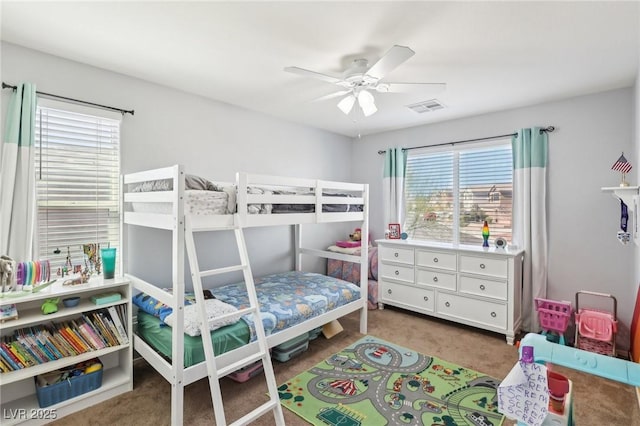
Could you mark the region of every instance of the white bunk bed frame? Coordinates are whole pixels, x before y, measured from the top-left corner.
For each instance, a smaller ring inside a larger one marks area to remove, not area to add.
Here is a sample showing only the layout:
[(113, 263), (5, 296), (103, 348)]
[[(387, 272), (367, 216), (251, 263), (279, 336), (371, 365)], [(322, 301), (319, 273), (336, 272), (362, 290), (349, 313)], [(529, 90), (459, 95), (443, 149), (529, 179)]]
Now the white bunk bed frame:
[[(185, 215), (185, 173), (181, 164), (169, 167), (150, 170), (124, 175), (122, 179), (123, 195), (123, 231), (126, 224), (167, 230), (172, 233), (172, 295), (154, 285), (128, 273), (122, 256), (125, 274), (130, 280), (136, 292), (143, 292), (171, 307), (176, 315), (175, 324), (184, 324), (185, 264), (185, 248), (196, 250), (187, 231), (202, 232), (234, 229), (239, 232), (238, 246), (240, 257), (247, 256), (241, 231), (245, 227), (284, 225), (295, 225), (295, 270), (302, 271), (302, 254), (360, 263), (360, 299), (354, 301), (289, 328), (266, 336), (266, 344), (270, 348), (360, 309), (360, 333), (367, 334), (368, 246), (364, 243), (360, 255), (356, 256), (302, 247), (302, 224), (337, 222), (358, 222), (365, 240), (369, 234), (368, 217), (368, 184), (360, 184), (240, 173), (236, 174), (237, 198), (237, 213), (224, 215)], [(180, 327), (172, 327), (172, 353), (171, 362), (167, 361), (142, 339), (134, 333), (134, 349), (172, 385), (172, 396), (171, 417), (172, 425), (183, 425), (183, 399), (185, 386), (208, 376), (207, 361), (185, 368), (183, 350), (184, 334)], [(282, 204), (315, 204), (315, 213), (260, 214), (247, 214), (247, 205), (263, 203)], [(231, 372), (235, 360), (248, 358), (257, 353), (260, 341), (255, 341), (237, 349), (215, 356), (215, 367), (226, 372), (222, 376)], [(314, 195), (283, 195), (249, 194), (249, 186), (265, 186), (302, 187), (311, 189)], [(172, 179), (173, 189), (169, 191), (147, 192), (127, 192), (128, 184), (165, 179)], [(157, 203), (170, 203), (172, 207), (171, 214), (133, 212), (129, 205), (134, 202)], [(322, 204), (342, 204), (363, 205), (362, 212), (322, 212)], [(324, 190), (335, 191), (345, 191), (362, 195), (353, 197), (328, 196), (322, 195)], [(127, 249), (127, 233), (123, 232), (123, 248)], [(237, 267), (228, 267), (227, 272), (237, 271)]]

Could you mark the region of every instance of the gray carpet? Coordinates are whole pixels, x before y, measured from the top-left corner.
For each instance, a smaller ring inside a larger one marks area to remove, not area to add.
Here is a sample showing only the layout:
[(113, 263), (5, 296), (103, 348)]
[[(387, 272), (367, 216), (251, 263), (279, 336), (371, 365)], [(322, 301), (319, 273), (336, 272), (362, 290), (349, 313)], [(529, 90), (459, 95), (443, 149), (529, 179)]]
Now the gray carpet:
[[(414, 350), (441, 358), (500, 379), (505, 377), (518, 359), (516, 347), (507, 345), (503, 336), (393, 308), (369, 312), (369, 334)], [(54, 425), (153, 425), (170, 425), (171, 386), (142, 359), (134, 362), (134, 391), (60, 419)], [(622, 384), (560, 367), (552, 367), (557, 371), (568, 376), (574, 383), (575, 417), (576, 426), (599, 425), (640, 426), (640, 412), (634, 389)], [(344, 331), (329, 340), (321, 336), (311, 342), (309, 350), (291, 362), (285, 363), (274, 362), (277, 384), (282, 383), (360, 338), (358, 316), (357, 312), (341, 319)], [(258, 376), (245, 383), (237, 383), (226, 378), (221, 381), (228, 424), (266, 400), (266, 385), (262, 376)], [(186, 387), (184, 405), (184, 425), (215, 425), (208, 382), (204, 379)], [(305, 425), (304, 421), (284, 408), (286, 425)], [(269, 414), (256, 421), (255, 425), (274, 425), (273, 416)], [(506, 421), (504, 425), (514, 425), (513, 421)]]

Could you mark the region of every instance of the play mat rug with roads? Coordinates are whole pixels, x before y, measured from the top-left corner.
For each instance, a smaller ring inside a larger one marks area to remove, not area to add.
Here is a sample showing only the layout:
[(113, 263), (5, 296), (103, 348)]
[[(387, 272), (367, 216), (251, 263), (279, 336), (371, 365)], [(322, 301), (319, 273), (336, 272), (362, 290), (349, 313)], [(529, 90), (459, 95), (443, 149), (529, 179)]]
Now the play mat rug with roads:
[(282, 405), (310, 423), (316, 425), (364, 426), (371, 425), (482, 426), (500, 426), (504, 419), (497, 409), (497, 388), (500, 381), (481, 373), (426, 355), (396, 345), (371, 336), (367, 336), (308, 370), (294, 377), (279, 387), (279, 394)]

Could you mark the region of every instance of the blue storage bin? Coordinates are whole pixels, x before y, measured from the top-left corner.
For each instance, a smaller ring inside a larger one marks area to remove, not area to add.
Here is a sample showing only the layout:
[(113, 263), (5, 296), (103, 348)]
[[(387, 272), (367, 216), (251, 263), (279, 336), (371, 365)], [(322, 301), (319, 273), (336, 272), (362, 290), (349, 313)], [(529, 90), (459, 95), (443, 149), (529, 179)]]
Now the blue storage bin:
[(38, 401), (40, 408), (45, 408), (63, 401), (77, 396), (97, 389), (101, 387), (103, 374), (103, 367), (101, 369), (90, 373), (72, 377), (64, 381), (55, 384), (42, 387), (38, 385), (36, 377), (36, 392)]

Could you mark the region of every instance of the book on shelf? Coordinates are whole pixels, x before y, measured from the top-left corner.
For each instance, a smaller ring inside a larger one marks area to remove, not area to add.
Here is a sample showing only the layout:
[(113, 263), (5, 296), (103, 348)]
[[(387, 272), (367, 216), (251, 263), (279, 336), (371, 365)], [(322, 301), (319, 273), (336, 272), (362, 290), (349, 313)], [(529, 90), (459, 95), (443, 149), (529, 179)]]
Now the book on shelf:
[(106, 293), (98, 294), (91, 296), (91, 301), (97, 305), (100, 305), (118, 301), (122, 298), (121, 294), (117, 292), (108, 292)]
[(99, 327), (104, 337), (107, 341), (110, 346), (117, 346), (118, 344), (117, 338), (113, 335), (106, 320), (100, 311), (92, 312), (95, 318), (95, 322)]
[(61, 324), (61, 332), (70, 343), (75, 347), (79, 354), (87, 352), (88, 348), (71, 328), (66, 321)]
[(42, 326), (37, 327), (36, 337), (41, 343), (48, 351), (52, 355), (54, 359), (59, 359), (65, 357), (51, 342), (46, 335)]
[(106, 309), (102, 309), (99, 313), (99, 315), (106, 327), (109, 333), (112, 338), (112, 346), (116, 346), (120, 345), (118, 338), (118, 333), (115, 326), (112, 321), (108, 312)]
[(20, 362), (11, 352), (3, 340), (0, 344), (0, 354), (9, 365), (11, 366), (12, 370), (18, 370), (24, 368), (24, 367)]
[(45, 354), (41, 351), (37, 343), (36, 343), (32, 327), (27, 329), (22, 329), (15, 332), (18, 336), (19, 340), (23, 345), (35, 358), (40, 363), (47, 362), (47, 358)]
[(94, 350), (92, 346), (85, 338), (78, 325), (75, 320), (70, 320), (70, 330), (74, 335), (79, 340), (81, 345), (85, 348), (85, 352), (88, 352)]
[(3, 373), (13, 371), (12, 369), (2, 356), (0, 356), (0, 371)]
[(113, 322), (117, 332), (117, 337), (119, 341), (122, 345), (129, 343), (128, 335), (119, 315), (116, 309), (113, 305), (107, 308), (109, 313), (111, 314), (111, 318)]
[(109, 346), (108, 342), (102, 335), (95, 324), (91, 320), (86, 314), (82, 314), (82, 318), (81, 320), (94, 340), (96, 340), (98, 345), (102, 348)]
[(14, 354), (20, 359), (25, 367), (33, 366), (39, 364), (27, 351), (19, 342), (14, 340), (9, 345), (10, 349), (14, 349)]
[(4, 342), (5, 346), (12, 356), (15, 361), (23, 368), (29, 367), (29, 363), (24, 359), (15, 346), (12, 341), (6, 341), (8, 342)]

